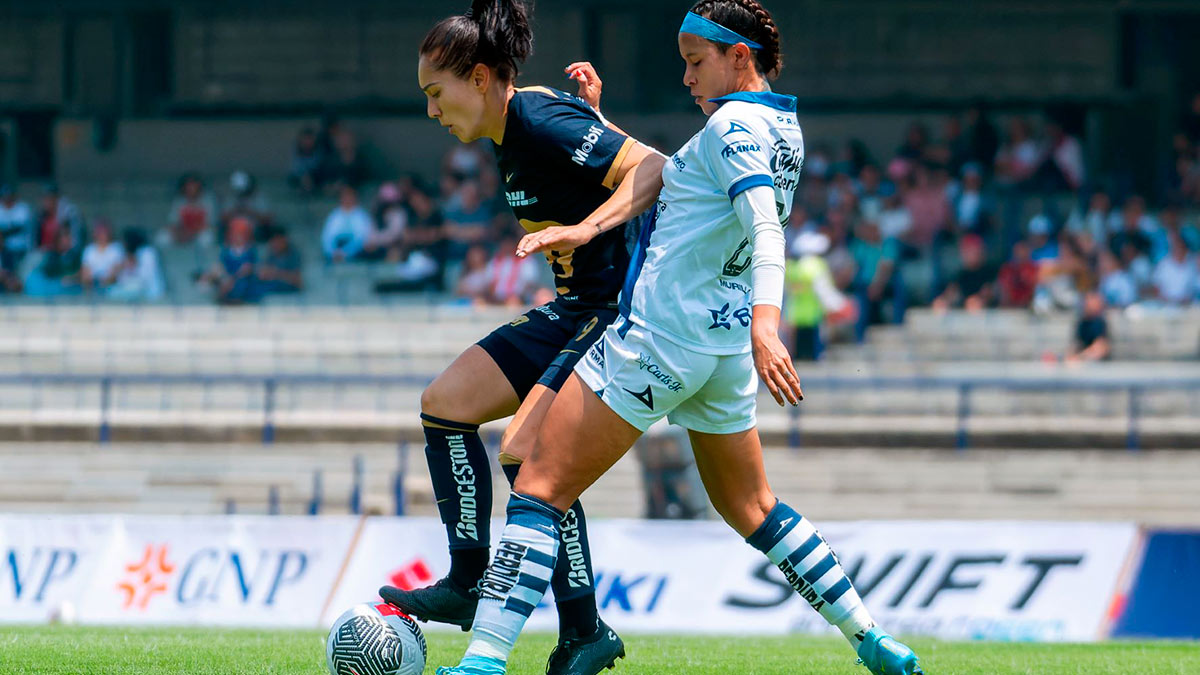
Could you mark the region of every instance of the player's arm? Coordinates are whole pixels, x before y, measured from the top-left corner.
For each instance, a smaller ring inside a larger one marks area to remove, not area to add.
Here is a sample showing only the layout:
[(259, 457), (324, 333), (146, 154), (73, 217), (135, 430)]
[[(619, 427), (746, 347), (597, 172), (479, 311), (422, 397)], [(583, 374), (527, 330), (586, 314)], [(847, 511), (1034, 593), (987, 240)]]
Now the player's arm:
[(733, 197), (733, 207), (750, 240), (752, 248), (751, 276), (752, 302), (751, 342), (754, 362), (759, 375), (778, 404), (782, 406), (786, 402), (796, 406), (803, 397), (798, 375), (789, 354), (779, 337), (779, 333), (784, 284), (785, 236), (777, 214), (774, 189), (767, 185), (758, 185), (742, 191)]
[(548, 228), (525, 236), (518, 245), (517, 256), (522, 257), (545, 250), (571, 250), (587, 243), (597, 236), (631, 220), (643, 212), (655, 202), (662, 188), (662, 171), (666, 158), (650, 148), (635, 142), (616, 171), (617, 188), (612, 195), (581, 223), (570, 226)]

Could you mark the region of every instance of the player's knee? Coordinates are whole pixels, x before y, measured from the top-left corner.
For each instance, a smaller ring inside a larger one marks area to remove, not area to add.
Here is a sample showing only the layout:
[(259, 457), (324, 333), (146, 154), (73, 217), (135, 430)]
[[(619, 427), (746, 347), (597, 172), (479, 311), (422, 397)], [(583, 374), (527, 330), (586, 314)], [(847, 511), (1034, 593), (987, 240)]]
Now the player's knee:
[(745, 498), (734, 500), (713, 500), (714, 506), (725, 522), (741, 535), (747, 537), (754, 533), (765, 520), (775, 505), (776, 500), (773, 494), (767, 489)]
[(512, 425), (508, 425), (502, 436), (500, 453), (522, 461), (530, 456), (535, 439), (535, 435), (521, 429), (514, 429)]

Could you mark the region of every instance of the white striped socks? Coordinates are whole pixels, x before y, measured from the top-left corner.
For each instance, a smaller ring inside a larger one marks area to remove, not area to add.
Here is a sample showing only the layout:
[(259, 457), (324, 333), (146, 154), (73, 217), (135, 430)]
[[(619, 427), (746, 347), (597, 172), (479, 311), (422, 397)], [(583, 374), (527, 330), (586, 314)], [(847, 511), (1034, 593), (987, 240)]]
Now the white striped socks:
[(746, 541), (764, 553), (783, 573), (793, 589), (830, 623), (840, 629), (853, 648), (858, 649), (866, 632), (876, 625), (836, 556), (812, 523), (782, 502), (778, 502), (763, 524)]

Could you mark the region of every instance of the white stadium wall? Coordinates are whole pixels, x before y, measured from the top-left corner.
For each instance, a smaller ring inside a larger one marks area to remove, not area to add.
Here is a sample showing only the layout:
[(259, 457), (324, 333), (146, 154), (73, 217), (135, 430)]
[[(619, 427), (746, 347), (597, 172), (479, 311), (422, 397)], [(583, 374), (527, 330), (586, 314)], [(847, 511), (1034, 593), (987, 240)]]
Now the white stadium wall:
[[(58, 619), (94, 624), (202, 625), (313, 628), (327, 626), (346, 606), (373, 599), (382, 583), (421, 586), (443, 575), (447, 565), (442, 524), (430, 518), (242, 517), (0, 516), (0, 623), (35, 623)], [(1089, 641), (1106, 637), (1110, 606), (1139, 539), (1137, 527), (1123, 523), (986, 522), (873, 522), (825, 523), (823, 529), (877, 617), (894, 632), (947, 638), (1028, 641)], [(824, 622), (790, 589), (780, 573), (722, 523), (608, 520), (591, 523), (590, 532), (595, 560), (597, 594), (603, 615), (614, 627), (627, 632), (782, 634), (828, 632)], [(548, 603), (533, 614), (531, 629), (554, 630), (555, 613)]]

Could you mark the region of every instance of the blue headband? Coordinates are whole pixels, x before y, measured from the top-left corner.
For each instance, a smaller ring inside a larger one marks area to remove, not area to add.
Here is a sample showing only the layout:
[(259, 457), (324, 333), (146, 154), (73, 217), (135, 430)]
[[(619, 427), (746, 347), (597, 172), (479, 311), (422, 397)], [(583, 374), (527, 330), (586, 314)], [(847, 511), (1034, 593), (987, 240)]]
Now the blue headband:
[(692, 12), (688, 12), (684, 19), (679, 32), (691, 34), (719, 43), (732, 45), (742, 42), (752, 49), (763, 49), (762, 45), (743, 36), (709, 19)]

